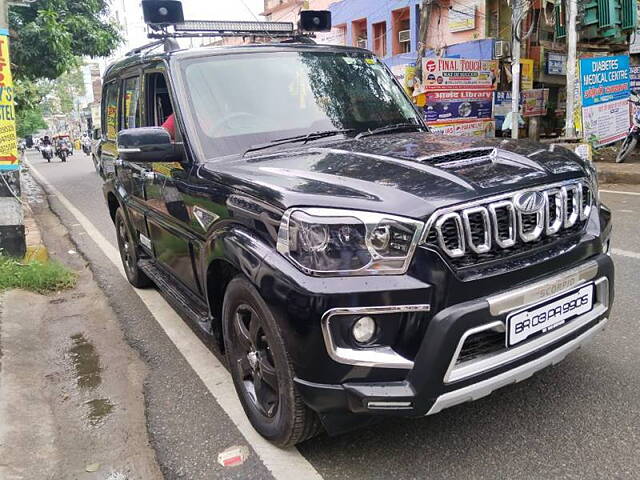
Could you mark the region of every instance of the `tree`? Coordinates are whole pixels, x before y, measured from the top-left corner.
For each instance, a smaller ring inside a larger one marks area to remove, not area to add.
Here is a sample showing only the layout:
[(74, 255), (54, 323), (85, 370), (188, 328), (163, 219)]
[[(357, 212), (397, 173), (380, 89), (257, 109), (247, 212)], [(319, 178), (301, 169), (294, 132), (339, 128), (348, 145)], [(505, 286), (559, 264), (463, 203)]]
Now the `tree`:
[(42, 78), (55, 79), (78, 64), (77, 58), (82, 56), (99, 57), (107, 56), (116, 49), (121, 41), (119, 30), (115, 24), (107, 20), (108, 0), (37, 0), (28, 7), (15, 7), (10, 10), (11, 49), (13, 74), (16, 79), (35, 79)]
[(31, 135), (40, 130), (47, 128), (47, 125), (43, 118), (41, 110), (38, 108), (30, 108), (26, 109), (22, 109), (16, 112), (16, 133), (19, 138), (23, 138), (28, 135)]

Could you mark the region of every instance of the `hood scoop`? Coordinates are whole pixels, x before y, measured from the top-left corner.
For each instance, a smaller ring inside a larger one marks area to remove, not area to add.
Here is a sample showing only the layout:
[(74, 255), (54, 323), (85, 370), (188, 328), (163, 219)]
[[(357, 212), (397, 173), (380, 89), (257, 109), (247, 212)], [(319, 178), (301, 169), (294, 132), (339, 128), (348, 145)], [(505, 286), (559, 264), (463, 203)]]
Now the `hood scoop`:
[(454, 170), (467, 167), (493, 163), (498, 158), (498, 149), (494, 148), (482, 148), (478, 149), (469, 149), (443, 154), (419, 157), (415, 160), (422, 162), (429, 162), (430, 165), (440, 168)]

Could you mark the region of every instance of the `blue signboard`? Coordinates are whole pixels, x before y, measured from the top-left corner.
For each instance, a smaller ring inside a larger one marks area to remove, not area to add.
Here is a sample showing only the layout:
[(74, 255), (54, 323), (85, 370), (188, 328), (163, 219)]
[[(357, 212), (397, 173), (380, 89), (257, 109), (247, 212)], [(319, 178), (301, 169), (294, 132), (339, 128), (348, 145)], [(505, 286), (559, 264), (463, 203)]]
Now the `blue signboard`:
[(630, 62), (628, 54), (627, 55), (614, 56), (580, 59), (580, 72), (583, 108), (612, 101), (625, 99), (629, 97), (630, 93)]
[(452, 123), (465, 122), (473, 120), (492, 119), (492, 103), (493, 91), (448, 91), (446, 92), (433, 92), (427, 93), (427, 104), (424, 109), (424, 117), (427, 122), (431, 124), (436, 123)]

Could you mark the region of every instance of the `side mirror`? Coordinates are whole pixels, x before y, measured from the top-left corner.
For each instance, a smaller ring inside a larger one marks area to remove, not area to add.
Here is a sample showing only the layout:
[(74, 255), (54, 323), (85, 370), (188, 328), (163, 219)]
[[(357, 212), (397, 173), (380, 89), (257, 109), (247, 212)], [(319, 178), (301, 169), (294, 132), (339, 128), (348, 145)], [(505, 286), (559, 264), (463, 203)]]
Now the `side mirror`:
[(119, 158), (126, 161), (141, 163), (160, 162), (174, 162), (181, 161), (182, 157), (172, 140), (168, 132), (163, 127), (143, 127), (121, 130), (118, 134), (117, 141)]
[(95, 140), (100, 140), (101, 136), (101, 129), (99, 128), (95, 128), (92, 133), (92, 139)]

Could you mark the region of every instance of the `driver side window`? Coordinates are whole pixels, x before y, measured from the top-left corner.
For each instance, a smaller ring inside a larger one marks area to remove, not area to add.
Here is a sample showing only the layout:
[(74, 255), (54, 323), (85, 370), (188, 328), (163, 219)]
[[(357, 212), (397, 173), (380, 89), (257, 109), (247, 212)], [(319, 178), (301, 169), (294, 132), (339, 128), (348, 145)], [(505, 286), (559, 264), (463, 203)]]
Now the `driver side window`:
[(146, 98), (146, 122), (147, 126), (164, 126), (169, 132), (174, 140), (178, 134), (177, 127), (175, 123), (174, 111), (166, 79), (163, 73), (157, 72), (145, 74)]

